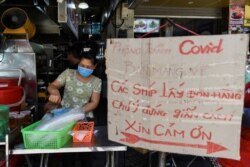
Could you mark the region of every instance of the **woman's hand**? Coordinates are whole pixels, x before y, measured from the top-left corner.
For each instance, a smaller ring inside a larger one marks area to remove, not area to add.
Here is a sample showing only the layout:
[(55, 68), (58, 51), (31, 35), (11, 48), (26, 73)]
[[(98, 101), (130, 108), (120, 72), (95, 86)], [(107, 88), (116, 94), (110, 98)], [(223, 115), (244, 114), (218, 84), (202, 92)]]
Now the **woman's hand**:
[(51, 94), (49, 97), (49, 101), (53, 103), (59, 104), (61, 102), (61, 98), (60, 94)]
[(100, 93), (97, 93), (93, 92), (91, 97), (90, 102), (85, 105), (84, 106), (82, 109), (83, 112), (86, 113), (87, 113), (94, 110), (98, 105), (100, 100)]
[(53, 103), (59, 104), (61, 101), (61, 96), (59, 90), (61, 86), (59, 82), (56, 80), (48, 86), (48, 91), (50, 95), (49, 97), (49, 101)]

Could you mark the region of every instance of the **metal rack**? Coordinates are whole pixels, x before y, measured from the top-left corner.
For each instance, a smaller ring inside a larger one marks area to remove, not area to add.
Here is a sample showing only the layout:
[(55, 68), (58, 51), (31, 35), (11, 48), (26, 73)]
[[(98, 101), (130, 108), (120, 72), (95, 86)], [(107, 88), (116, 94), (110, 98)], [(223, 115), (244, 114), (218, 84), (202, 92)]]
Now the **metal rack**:
[(0, 146), (4, 146), (5, 148), (5, 163), (6, 165), (4, 166), (9, 167), (9, 163), (10, 143), (12, 143), (16, 138), (19, 133), (20, 135), (20, 127), (18, 127), (14, 129), (10, 131), (8, 131), (10, 132), (6, 134), (5, 137), (4, 141), (0, 141)]

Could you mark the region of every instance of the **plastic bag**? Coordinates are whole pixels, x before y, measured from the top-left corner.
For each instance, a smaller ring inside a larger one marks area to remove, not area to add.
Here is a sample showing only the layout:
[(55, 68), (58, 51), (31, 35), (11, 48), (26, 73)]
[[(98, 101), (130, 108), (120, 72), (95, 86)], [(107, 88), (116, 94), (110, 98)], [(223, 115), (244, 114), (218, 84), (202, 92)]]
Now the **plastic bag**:
[(70, 109), (68, 108), (57, 108), (59, 109), (55, 109), (49, 112), (51, 113), (55, 116), (59, 116), (65, 113), (69, 112)]
[(70, 133), (70, 135), (75, 137), (77, 140), (82, 141), (86, 135), (87, 135), (89, 131), (83, 130), (79, 130), (77, 133), (73, 132)]
[(85, 118), (85, 115), (80, 108), (74, 108), (76, 109), (69, 110), (66, 112), (61, 113), (56, 116), (51, 113), (50, 114), (52, 115), (46, 115), (50, 113), (48, 113), (44, 116), (40, 123), (35, 129), (36, 130), (45, 131), (58, 130), (63, 128), (70, 123), (74, 122), (78, 122), (77, 121)]

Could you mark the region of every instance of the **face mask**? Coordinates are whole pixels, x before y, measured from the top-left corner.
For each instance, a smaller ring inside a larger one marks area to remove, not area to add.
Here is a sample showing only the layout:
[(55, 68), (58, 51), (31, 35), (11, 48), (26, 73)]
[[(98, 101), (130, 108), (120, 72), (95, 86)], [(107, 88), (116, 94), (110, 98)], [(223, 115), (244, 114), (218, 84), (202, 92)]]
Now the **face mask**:
[(93, 70), (91, 69), (86, 68), (79, 66), (78, 67), (78, 71), (81, 76), (85, 77), (89, 77), (93, 72)]

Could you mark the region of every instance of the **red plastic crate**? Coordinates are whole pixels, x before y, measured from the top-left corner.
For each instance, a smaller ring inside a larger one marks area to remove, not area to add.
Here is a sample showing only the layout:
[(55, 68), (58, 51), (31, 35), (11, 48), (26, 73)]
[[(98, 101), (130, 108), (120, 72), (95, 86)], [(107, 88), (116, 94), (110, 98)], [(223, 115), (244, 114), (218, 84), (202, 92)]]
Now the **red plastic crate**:
[[(91, 142), (93, 134), (94, 126), (94, 122), (79, 122), (74, 126), (73, 131), (73, 142), (78, 142), (76, 143), (83, 142)], [(81, 135), (84, 134), (84, 138), (83, 136), (82, 139), (79, 139), (80, 134)]]

